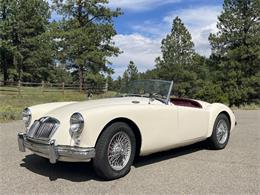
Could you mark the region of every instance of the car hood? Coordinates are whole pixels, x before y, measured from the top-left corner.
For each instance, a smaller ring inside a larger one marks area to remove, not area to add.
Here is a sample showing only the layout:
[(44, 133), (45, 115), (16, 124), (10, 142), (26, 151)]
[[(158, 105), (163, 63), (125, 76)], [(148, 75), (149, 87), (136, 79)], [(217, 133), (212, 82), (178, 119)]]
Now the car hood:
[[(149, 102), (149, 98), (137, 97), (117, 97), (115, 98), (109, 98), (105, 99), (91, 100), (79, 102), (73, 102), (69, 104), (56, 108), (46, 113), (46, 116), (51, 116), (55, 117), (60, 116), (67, 116), (67, 115), (71, 116), (72, 113), (86, 111), (97, 108), (102, 108), (118, 106), (123, 105), (135, 105), (148, 104)], [(159, 101), (156, 100), (152, 102), (155, 104), (164, 104)]]

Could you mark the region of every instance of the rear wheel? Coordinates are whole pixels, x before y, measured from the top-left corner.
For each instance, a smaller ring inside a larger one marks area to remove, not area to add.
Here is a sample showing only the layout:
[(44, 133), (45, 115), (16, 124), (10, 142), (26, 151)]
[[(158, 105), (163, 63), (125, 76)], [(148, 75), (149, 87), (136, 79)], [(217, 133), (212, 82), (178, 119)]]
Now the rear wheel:
[(93, 161), (93, 165), (96, 172), (99, 176), (107, 180), (111, 180), (114, 179), (119, 178), (125, 175), (129, 172), (134, 159), (136, 148), (136, 141), (135, 136), (132, 130), (126, 123), (120, 122), (116, 122), (107, 127), (101, 135), (97, 142), (96, 147), (96, 155)]
[(227, 144), (229, 140), (230, 132), (230, 122), (228, 118), (225, 114), (220, 114), (216, 119), (214, 125), (212, 134), (208, 141), (209, 141), (210, 147), (213, 149), (224, 149)]

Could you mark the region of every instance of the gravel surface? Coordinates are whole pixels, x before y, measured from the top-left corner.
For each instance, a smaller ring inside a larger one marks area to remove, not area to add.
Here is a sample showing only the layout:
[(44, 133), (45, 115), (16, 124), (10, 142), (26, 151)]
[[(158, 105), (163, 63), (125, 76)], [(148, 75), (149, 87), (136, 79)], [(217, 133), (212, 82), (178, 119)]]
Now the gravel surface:
[(186, 147), (139, 158), (132, 167), (131, 172), (123, 178), (112, 181), (102, 181), (97, 177), (92, 169), (91, 163), (71, 163), (59, 162), (53, 165), (47, 160), (33, 154), (27, 150), (25, 154), (18, 151), (17, 140), (17, 132), (23, 128), (23, 123), (19, 121), (8, 123), (0, 124), (0, 194), (78, 194), (260, 194), (260, 110), (257, 111), (236, 111), (235, 114), (237, 118), (238, 125), (232, 133), (229, 143), (225, 149), (220, 151), (209, 150), (201, 143)]

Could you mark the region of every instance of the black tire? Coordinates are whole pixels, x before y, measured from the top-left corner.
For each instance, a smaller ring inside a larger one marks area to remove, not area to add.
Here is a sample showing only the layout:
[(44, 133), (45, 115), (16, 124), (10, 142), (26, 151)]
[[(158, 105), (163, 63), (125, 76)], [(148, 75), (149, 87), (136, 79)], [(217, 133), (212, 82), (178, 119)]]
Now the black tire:
[[(215, 121), (212, 134), (210, 138), (208, 140), (209, 145), (211, 149), (220, 150), (225, 148), (229, 140), (230, 134), (230, 122), (228, 118), (225, 114), (221, 113), (223, 114), (219, 114)], [(226, 139), (222, 140), (222, 142), (218, 139), (217, 134), (218, 130), (217, 130), (219, 122), (224, 122), (226, 124), (227, 128), (227, 134)]]
[[(101, 135), (98, 140), (95, 147), (96, 151), (96, 155), (94, 159), (93, 160), (93, 166), (97, 175), (106, 180), (111, 180), (119, 178), (125, 176), (130, 170), (135, 156), (136, 148), (136, 141), (135, 136), (132, 130), (126, 123), (120, 122), (115, 122), (106, 128)], [(129, 159), (126, 165), (120, 170), (116, 170), (110, 165), (108, 157), (108, 147), (111, 141), (119, 132), (124, 134), (125, 133), (130, 139), (131, 150)]]

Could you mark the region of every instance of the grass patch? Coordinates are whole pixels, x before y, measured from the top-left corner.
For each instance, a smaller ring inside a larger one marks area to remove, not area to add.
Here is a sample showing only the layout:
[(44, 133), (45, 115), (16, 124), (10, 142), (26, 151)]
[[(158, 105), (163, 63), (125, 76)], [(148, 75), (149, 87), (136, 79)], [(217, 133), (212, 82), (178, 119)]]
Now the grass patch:
[[(4, 87), (0, 87), (0, 123), (9, 121), (13, 120), (17, 120), (21, 119), (21, 111), (26, 107), (35, 105), (40, 104), (53, 102), (72, 101), (83, 101), (88, 99), (85, 93), (80, 93), (79, 91), (71, 90), (65, 90), (64, 92), (58, 89), (44, 89), (49, 91), (42, 92), (42, 89), (39, 87), (23, 87), (21, 90), (21, 94), (18, 93), (15, 88)], [(94, 95), (91, 99), (96, 99), (110, 97), (114, 96), (117, 93), (113, 92), (106, 92), (108, 93), (98, 95)]]
[[(21, 113), (24, 108), (35, 105), (40, 104), (53, 102), (72, 101), (83, 101), (88, 99), (85, 93), (80, 93), (79, 91), (71, 90), (67, 90), (63, 91), (57, 88), (48, 88), (43, 91), (41, 87), (23, 87), (22, 86), (20, 96), (16, 87), (0, 87), (0, 123), (9, 121), (13, 120), (17, 120), (21, 119)], [(260, 104), (252, 104), (248, 105), (245, 105), (238, 108), (236, 107), (232, 107), (232, 110), (236, 110), (240, 109), (245, 110), (256, 110), (260, 109)], [(106, 92), (108, 93), (98, 95), (94, 95), (91, 99), (97, 99), (116, 96), (116, 92)]]

